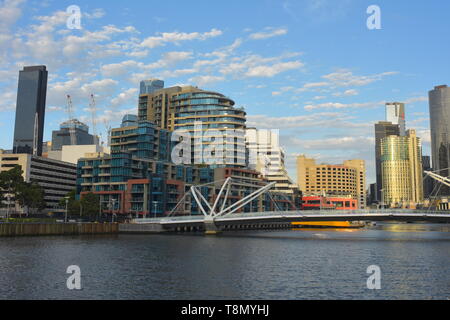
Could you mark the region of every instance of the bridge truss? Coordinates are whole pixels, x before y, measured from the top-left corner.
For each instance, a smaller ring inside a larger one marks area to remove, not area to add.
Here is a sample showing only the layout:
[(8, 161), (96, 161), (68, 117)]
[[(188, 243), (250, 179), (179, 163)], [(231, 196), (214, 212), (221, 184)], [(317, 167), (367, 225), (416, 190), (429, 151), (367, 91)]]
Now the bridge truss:
[[(206, 220), (212, 220), (217, 217), (224, 217), (233, 214), (265, 193), (268, 193), (276, 208), (279, 209), (275, 201), (270, 193), (270, 189), (275, 185), (275, 182), (269, 183), (263, 186), (258, 186), (240, 181), (236, 181), (230, 177), (226, 179), (196, 186), (191, 186), (190, 190), (184, 194), (184, 195), (181, 199), (168, 215), (171, 216), (177, 213), (181, 206), (185, 205), (186, 201), (190, 201), (190, 197), (192, 197)], [(233, 185), (252, 187), (257, 189), (241, 199), (227, 206), (227, 204), (231, 194)], [(223, 183), (213, 203), (211, 205), (205, 198), (201, 192), (201, 188), (213, 185), (215, 186), (223, 181)]]

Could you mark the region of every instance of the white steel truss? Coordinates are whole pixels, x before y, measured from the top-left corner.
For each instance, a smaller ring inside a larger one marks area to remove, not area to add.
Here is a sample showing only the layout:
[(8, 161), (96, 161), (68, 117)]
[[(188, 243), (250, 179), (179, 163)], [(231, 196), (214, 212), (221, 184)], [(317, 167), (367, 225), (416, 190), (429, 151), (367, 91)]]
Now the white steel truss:
[[(169, 215), (169, 216), (173, 214), (185, 200), (189, 194), (193, 197), (201, 212), (208, 221), (217, 217), (222, 217), (230, 215), (237, 211), (266, 192), (268, 192), (277, 182), (273, 182), (259, 188), (250, 194), (227, 207), (227, 201), (230, 194), (233, 181), (231, 177), (227, 178), (227, 179), (206, 184), (197, 186), (191, 186), (189, 192), (187, 192), (173, 209)], [(224, 182), (212, 206), (210, 205), (201, 192), (199, 188), (214, 184), (223, 181)], [(218, 205), (222, 199), (222, 205)], [(254, 187), (256, 186), (252, 185), (250, 186)], [(274, 201), (272, 197), (270, 198)]]
[(450, 187), (450, 179), (446, 177), (444, 177), (433, 172), (428, 171), (424, 171), (425, 173), (434, 179), (444, 184), (445, 185)]

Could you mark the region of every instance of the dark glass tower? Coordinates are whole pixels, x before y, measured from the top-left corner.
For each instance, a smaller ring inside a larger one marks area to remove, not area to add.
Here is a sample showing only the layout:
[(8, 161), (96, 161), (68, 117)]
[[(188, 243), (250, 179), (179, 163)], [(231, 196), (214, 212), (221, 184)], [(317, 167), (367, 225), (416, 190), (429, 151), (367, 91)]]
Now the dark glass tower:
[[(443, 176), (448, 177), (450, 176), (450, 101), (450, 88), (446, 85), (443, 85), (434, 87), (434, 90), (429, 91), (429, 101), (430, 121), (433, 170), (437, 170), (436, 173)], [(450, 195), (450, 188), (442, 184), (439, 194), (442, 195)]]
[(26, 153), (42, 156), (42, 149), (44, 122), (48, 73), (45, 66), (30, 66), (23, 69), (19, 75), (17, 100), (13, 148), (13, 153)]
[(393, 124), (390, 122), (381, 121), (375, 124), (375, 139), (376, 171), (376, 200), (380, 202), (381, 200), (381, 192), (383, 184), (382, 181), (381, 158), (381, 141), (382, 139), (391, 135), (400, 136), (400, 128), (398, 124)]

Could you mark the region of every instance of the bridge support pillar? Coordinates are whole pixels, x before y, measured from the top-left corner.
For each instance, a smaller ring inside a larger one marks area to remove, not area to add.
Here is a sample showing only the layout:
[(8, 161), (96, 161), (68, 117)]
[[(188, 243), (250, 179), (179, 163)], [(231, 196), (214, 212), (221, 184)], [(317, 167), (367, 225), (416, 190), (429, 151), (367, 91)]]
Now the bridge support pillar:
[(205, 235), (216, 235), (220, 233), (221, 233), (221, 231), (215, 224), (214, 220), (212, 219), (205, 219), (204, 224), (205, 231)]

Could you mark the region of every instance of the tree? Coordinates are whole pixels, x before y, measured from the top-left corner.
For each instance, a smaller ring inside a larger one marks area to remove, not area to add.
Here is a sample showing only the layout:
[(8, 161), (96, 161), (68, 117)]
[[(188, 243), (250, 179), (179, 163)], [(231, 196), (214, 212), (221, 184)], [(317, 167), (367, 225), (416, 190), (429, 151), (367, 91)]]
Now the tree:
[(41, 210), (45, 209), (46, 205), (44, 198), (44, 192), (41, 186), (34, 182), (30, 183), (25, 182), (20, 185), (18, 195), (17, 193), (18, 198), (17, 198), (20, 205), (32, 210), (34, 213)]
[(72, 216), (79, 215), (80, 213), (80, 201), (76, 199), (76, 190), (74, 189), (66, 195), (66, 197), (62, 198), (59, 203), (60, 206), (64, 208), (66, 207), (66, 198), (67, 196), (68, 200), (67, 207), (68, 211), (68, 214)]
[[(11, 169), (7, 171), (0, 172), (0, 190), (3, 198), (7, 198), (9, 201), (13, 200), (14, 202), (18, 198), (21, 191), (24, 185), (23, 172), (20, 166), (16, 165)], [(6, 196), (7, 193), (10, 196)]]
[(100, 207), (99, 206), (99, 196), (93, 193), (88, 193), (84, 195), (83, 195), (80, 201), (82, 207), (82, 211), (83, 215), (92, 219), (98, 215)]
[(16, 195), (19, 191), (19, 190), (24, 183), (23, 174), (23, 172), (20, 166), (16, 165), (11, 169), (7, 171), (0, 172), (0, 188), (3, 192), (7, 192), (11, 194)]

